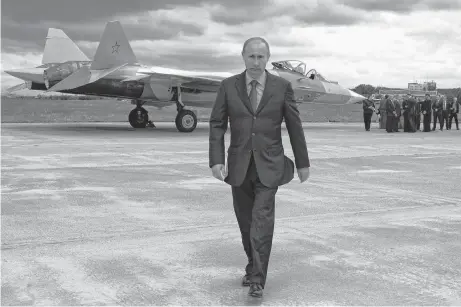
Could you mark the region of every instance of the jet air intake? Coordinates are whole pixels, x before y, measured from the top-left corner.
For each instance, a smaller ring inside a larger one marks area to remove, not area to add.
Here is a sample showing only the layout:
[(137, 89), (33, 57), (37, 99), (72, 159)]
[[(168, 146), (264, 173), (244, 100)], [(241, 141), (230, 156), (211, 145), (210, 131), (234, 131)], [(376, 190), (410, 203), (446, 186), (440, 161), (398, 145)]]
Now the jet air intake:
[(89, 66), (90, 62), (71, 61), (56, 65), (54, 65), (44, 70), (43, 76), (46, 88), (48, 89), (66, 78), (84, 66)]

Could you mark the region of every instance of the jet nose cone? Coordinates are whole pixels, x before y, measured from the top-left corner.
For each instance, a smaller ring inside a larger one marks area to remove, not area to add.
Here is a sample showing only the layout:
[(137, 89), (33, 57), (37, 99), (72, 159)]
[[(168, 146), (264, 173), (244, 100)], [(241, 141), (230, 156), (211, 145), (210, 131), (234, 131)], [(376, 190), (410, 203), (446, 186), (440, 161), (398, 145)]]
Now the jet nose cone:
[(368, 99), (367, 98), (361, 95), (356, 93), (353, 91), (349, 90), (349, 95), (351, 96), (347, 104), (352, 104), (360, 102), (366, 99)]
[(25, 69), (5, 70), (5, 72), (15, 77), (26, 81), (30, 81), (38, 83), (44, 83), (44, 79), (43, 75), (44, 73), (44, 69), (42, 68), (23, 68)]

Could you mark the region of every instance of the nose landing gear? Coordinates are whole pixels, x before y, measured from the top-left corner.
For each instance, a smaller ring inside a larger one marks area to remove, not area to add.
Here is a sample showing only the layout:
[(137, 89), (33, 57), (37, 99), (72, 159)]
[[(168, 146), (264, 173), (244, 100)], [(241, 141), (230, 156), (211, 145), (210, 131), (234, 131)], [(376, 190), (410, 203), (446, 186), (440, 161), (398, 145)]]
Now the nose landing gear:
[(178, 131), (183, 132), (192, 132), (196, 127), (198, 122), (197, 117), (194, 112), (190, 110), (184, 109), (184, 105), (181, 98), (180, 88), (177, 86), (172, 88), (173, 94), (172, 100), (176, 101), (177, 109), (178, 113), (175, 119), (175, 123)]
[(178, 112), (175, 121), (176, 126), (179, 132), (191, 132), (196, 128), (197, 124), (197, 118), (194, 112), (190, 110), (183, 109)]

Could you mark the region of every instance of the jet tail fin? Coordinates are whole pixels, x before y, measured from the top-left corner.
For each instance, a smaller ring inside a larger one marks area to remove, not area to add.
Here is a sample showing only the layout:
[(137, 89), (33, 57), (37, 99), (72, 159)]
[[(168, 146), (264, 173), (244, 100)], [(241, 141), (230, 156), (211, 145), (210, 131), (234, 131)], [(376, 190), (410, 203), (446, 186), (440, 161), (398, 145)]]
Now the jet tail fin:
[(70, 61), (89, 61), (88, 57), (84, 54), (76, 44), (65, 34), (63, 30), (55, 28), (49, 28), (42, 59), (42, 64), (55, 63), (60, 63)]
[(137, 63), (137, 59), (131, 47), (123, 29), (119, 21), (112, 21), (107, 23), (95, 54), (94, 59), (91, 65), (91, 70), (96, 70), (107, 69), (124, 64), (132, 64)]

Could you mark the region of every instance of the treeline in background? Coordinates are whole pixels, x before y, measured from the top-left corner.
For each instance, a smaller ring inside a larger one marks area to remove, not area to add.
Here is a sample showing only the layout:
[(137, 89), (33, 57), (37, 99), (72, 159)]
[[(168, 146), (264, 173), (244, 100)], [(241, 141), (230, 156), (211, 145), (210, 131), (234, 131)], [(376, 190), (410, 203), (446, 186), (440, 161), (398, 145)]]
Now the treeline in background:
[[(382, 87), (380, 86), (376, 87), (372, 85), (366, 84), (361, 84), (351, 89), (353, 91), (357, 93), (366, 97), (368, 97), (373, 94), (378, 94), (380, 90), (405, 90), (401, 88), (396, 88)], [(439, 93), (443, 95), (453, 95), (455, 98), (461, 90), (461, 87), (457, 88), (441, 89), (433, 89), (435, 90)]]

